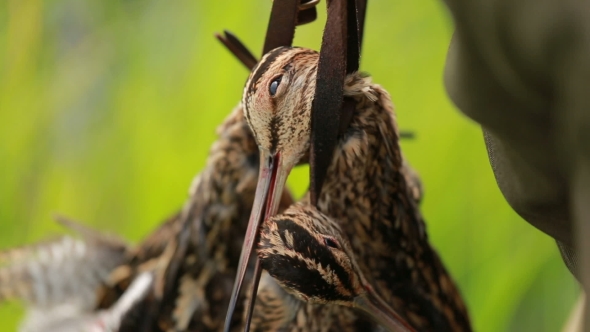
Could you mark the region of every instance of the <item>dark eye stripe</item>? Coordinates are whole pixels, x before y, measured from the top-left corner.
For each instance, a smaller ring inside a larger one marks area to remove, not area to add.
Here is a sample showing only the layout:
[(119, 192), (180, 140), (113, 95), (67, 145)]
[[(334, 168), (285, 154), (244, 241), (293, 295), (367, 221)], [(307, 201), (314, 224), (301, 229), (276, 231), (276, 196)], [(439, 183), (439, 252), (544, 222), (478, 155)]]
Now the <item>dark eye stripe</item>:
[(352, 282), (350, 276), (347, 272), (336, 260), (333, 254), (323, 243), (319, 243), (316, 238), (309, 234), (307, 230), (288, 219), (276, 220), (276, 222), (279, 229), (279, 234), (283, 234), (287, 229), (292, 235), (294, 240), (293, 243), (294, 247), (293, 250), (305, 257), (315, 260), (319, 260), (324, 266), (329, 265), (331, 269), (335, 272), (344, 287), (352, 292), (353, 292)]
[(286, 47), (281, 47), (272, 51), (262, 60), (258, 64), (253, 71), (250, 81), (248, 82), (247, 91), (251, 90), (257, 83), (262, 76), (268, 69), (275, 60), (282, 54), (292, 48)]
[(268, 271), (268, 273), (286, 286), (299, 292), (307, 296), (320, 298), (329, 301), (351, 301), (352, 297), (341, 294), (335, 285), (328, 283), (322, 276), (319, 271), (313, 269), (309, 269), (305, 262), (296, 257), (283, 256), (277, 255), (271, 260), (262, 260), (262, 268)]

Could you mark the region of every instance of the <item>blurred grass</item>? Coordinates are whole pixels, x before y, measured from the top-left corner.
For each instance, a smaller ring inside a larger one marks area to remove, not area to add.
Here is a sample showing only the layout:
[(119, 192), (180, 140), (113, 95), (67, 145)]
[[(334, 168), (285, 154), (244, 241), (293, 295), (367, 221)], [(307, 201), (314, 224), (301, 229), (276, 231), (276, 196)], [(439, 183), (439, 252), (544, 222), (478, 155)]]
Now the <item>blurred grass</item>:
[[(63, 232), (51, 220), (52, 212), (60, 211), (103, 230), (120, 234), (136, 242), (182, 204), (190, 181), (203, 165), (216, 127), (239, 101), (247, 71), (213, 38), (213, 33), (226, 28), (235, 32), (254, 51), (261, 49), (271, 1), (232, 2), (179, 0), (172, 3), (149, 0), (96, 1), (54, 0), (10, 0), (0, 3), (0, 249), (28, 243)], [(404, 153), (421, 175), (426, 189), (424, 208), (430, 236), (466, 296), (476, 331), (559, 331), (578, 293), (578, 286), (566, 270), (552, 240), (520, 219), (507, 205), (496, 186), (488, 162), (480, 128), (455, 110), (443, 91), (442, 73), (446, 51), (452, 31), (451, 20), (439, 1), (415, 2), (399, 1), (370, 1), (361, 69), (368, 72), (390, 92), (396, 106), (400, 128), (417, 132), (417, 138), (403, 143)], [(295, 44), (318, 49), (321, 36), (321, 23), (299, 27)], [(21, 316), (19, 304), (0, 305), (0, 330), (14, 331)], [(307, 169), (297, 169), (290, 179), (291, 186), (299, 195), (307, 188)]]

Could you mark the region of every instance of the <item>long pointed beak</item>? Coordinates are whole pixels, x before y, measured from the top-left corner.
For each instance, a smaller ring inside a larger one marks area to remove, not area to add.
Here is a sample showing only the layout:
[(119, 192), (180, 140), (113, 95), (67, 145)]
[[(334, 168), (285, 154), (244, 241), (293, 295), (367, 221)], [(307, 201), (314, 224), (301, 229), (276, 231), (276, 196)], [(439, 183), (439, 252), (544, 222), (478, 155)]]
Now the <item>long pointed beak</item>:
[(372, 287), (366, 287), (367, 292), (354, 298), (354, 307), (363, 311), (371, 317), (376, 322), (392, 332), (415, 332), (415, 329), (404, 320), (401, 316), (385, 303), (381, 297), (374, 291)]
[[(253, 205), (246, 232), (240, 258), (236, 277), (230, 301), (226, 318), (224, 331), (229, 331), (230, 325), (235, 309), (238, 297), (240, 293), (250, 258), (254, 249), (254, 245), (256, 240), (261, 222), (277, 213), (286, 180), (291, 170), (291, 166), (285, 166), (279, 152), (273, 155), (266, 151), (260, 150), (260, 172)], [(253, 306), (257, 290), (254, 286), (250, 305)], [(256, 285), (256, 280), (260, 276), (254, 276)], [(255, 264), (259, 264), (257, 256)]]

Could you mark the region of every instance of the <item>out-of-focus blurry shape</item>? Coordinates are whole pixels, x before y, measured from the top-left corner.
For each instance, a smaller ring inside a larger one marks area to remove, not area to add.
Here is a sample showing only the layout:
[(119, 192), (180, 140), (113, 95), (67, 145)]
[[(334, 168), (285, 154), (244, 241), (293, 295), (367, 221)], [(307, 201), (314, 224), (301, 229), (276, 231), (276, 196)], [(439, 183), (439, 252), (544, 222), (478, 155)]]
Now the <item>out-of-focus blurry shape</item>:
[(582, 330), (584, 319), (583, 315), (584, 311), (584, 307), (586, 306), (586, 296), (582, 293), (573, 307), (571, 312), (561, 332), (581, 332)]
[[(20, 327), (20, 331), (62, 331), (68, 326), (75, 326), (88, 323), (98, 302), (97, 293), (99, 286), (107, 282), (112, 269), (125, 261), (128, 247), (115, 238), (104, 236), (78, 224), (62, 219), (64, 224), (77, 232), (81, 239), (65, 236), (60, 239), (0, 252), (0, 300), (17, 299), (24, 301), (27, 307), (27, 314)], [(103, 319), (128, 311), (129, 301), (122, 298), (118, 306), (114, 306), (112, 314), (101, 313)]]

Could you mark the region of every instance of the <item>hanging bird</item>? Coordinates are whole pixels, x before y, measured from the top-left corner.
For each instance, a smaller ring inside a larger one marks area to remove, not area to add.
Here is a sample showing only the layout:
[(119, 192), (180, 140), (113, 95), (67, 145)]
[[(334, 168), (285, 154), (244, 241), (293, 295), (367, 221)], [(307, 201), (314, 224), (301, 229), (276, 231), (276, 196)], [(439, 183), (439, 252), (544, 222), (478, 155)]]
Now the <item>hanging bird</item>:
[[(122, 241), (104, 240), (89, 229), (82, 231), (83, 239), (77, 242), (68, 239), (45, 246), (40, 246), (0, 253), (0, 261), (23, 262), (0, 270), (0, 301), (6, 298), (34, 298), (29, 303), (29, 310), (37, 309), (35, 300), (43, 303), (38, 312), (55, 314), (49, 309), (61, 306), (65, 301), (63, 296), (43, 300), (44, 295), (57, 296), (62, 289), (69, 296), (84, 297), (84, 304), (74, 306), (75, 311), (65, 317), (74, 324), (88, 322), (93, 329), (95, 314), (115, 308), (136, 280), (147, 273), (153, 276), (146, 298), (127, 310), (119, 331), (219, 331), (222, 327), (241, 248), (248, 216), (253, 202), (259, 168), (259, 151), (239, 105), (217, 130), (219, 138), (211, 147), (206, 166), (193, 182), (184, 208), (165, 222), (137, 246), (131, 247)], [(281, 197), (281, 209), (287, 208), (293, 201), (289, 193), (285, 190)], [(243, 323), (237, 317), (232, 324), (237, 330)], [(36, 320), (40, 327), (48, 320)]]
[[(194, 181), (189, 192), (189, 198), (182, 212), (170, 220), (160, 231), (155, 233), (135, 251), (134, 261), (139, 262), (163, 254), (168, 246), (178, 247), (181, 236), (189, 236), (188, 245), (184, 250), (175, 249), (176, 253), (170, 255), (181, 257), (177, 272), (160, 281), (160, 295), (162, 304), (156, 313), (156, 318), (153, 326), (146, 328), (147, 331), (219, 331), (223, 325), (223, 321), (240, 252), (248, 215), (253, 202), (259, 168), (259, 152), (239, 105), (217, 130), (219, 138), (211, 147), (206, 166)], [(286, 189), (280, 197), (282, 210), (294, 202)], [(129, 324), (123, 331), (136, 331), (137, 325)], [(242, 323), (240, 318), (236, 317), (232, 324), (237, 329)], [(129, 319), (133, 324), (139, 320)], [(140, 312), (134, 317), (142, 317)]]
[[(257, 251), (261, 261), (261, 266), (286, 290), (302, 301), (317, 304), (329, 304), (358, 309), (391, 331), (414, 331), (394, 310), (388, 306), (367, 282), (360, 270), (351, 249), (338, 224), (308, 204), (299, 203), (292, 206), (283, 213), (265, 221), (262, 227)], [(349, 311), (334, 309), (341, 312), (344, 320), (351, 315)], [(325, 317), (308, 317), (307, 320), (325, 320)]]
[[(282, 256), (300, 256), (297, 251), (287, 251), (286, 236), (275, 237), (279, 242), (275, 243), (268, 257), (261, 257), (258, 249), (264, 271), (259, 286), (251, 324), (250, 328), (254, 331), (322, 331), (330, 330), (347, 331), (374, 330), (376, 321), (364, 319), (363, 315), (345, 306), (331, 305), (310, 305), (306, 300), (310, 295), (303, 297), (296, 297), (291, 294), (295, 291), (287, 285), (288, 292), (279, 285), (274, 278), (298, 285), (309, 284), (313, 281), (302, 274), (294, 273), (289, 273), (273, 260), (268, 258), (275, 254), (279, 259), (282, 252), (286, 254)], [(273, 227), (274, 232), (270, 232), (270, 225), (276, 225), (276, 220), (286, 220), (295, 225), (305, 225), (310, 223), (319, 225), (323, 231), (313, 228), (309, 231), (310, 227), (305, 227), (306, 232), (293, 233), (293, 243), (304, 241), (303, 236), (309, 234), (327, 239), (340, 239), (345, 237), (341, 230), (339, 225), (308, 204), (300, 202), (292, 206), (282, 214), (264, 222), (261, 231), (261, 240), (270, 239), (272, 234), (276, 234), (276, 227)], [(404, 162), (402, 172), (406, 178), (417, 202), (422, 198), (422, 188), (418, 174), (412, 169), (408, 163)], [(340, 247), (345, 248), (345, 253), (351, 261), (355, 259), (346, 240), (342, 239)], [(328, 265), (316, 252), (313, 258), (316, 270), (321, 271), (317, 264)], [(352, 271), (349, 265), (347, 273), (361, 274), (355, 262), (356, 270)], [(305, 246), (297, 249), (302, 252), (308, 250)], [(333, 300), (325, 300), (326, 304), (335, 304)], [(266, 271), (274, 271), (272, 277)], [(290, 265), (291, 272), (296, 265)], [(324, 297), (329, 294), (319, 294)]]
[[(370, 77), (356, 72), (347, 76), (344, 85), (344, 98), (355, 103), (352, 113), (341, 117), (349, 121), (341, 123), (338, 143), (317, 201), (318, 210), (339, 222), (343, 231), (349, 239), (361, 271), (387, 303), (418, 331), (471, 331), (470, 323), (466, 308), (458, 290), (437, 254), (428, 241), (424, 222), (416, 202), (416, 195), (409, 190), (407, 179), (401, 172), (403, 161), (398, 142), (399, 138), (389, 94), (380, 86), (372, 83)], [(317, 52), (303, 48), (280, 47), (266, 54), (252, 72), (245, 86), (243, 100), (245, 116), (261, 151), (262, 170), (246, 235), (237, 279), (234, 285), (234, 294), (238, 294), (261, 221), (276, 214), (280, 195), (292, 167), (308, 158), (311, 132), (311, 107), (314, 96), (317, 67), (319, 56)]]

